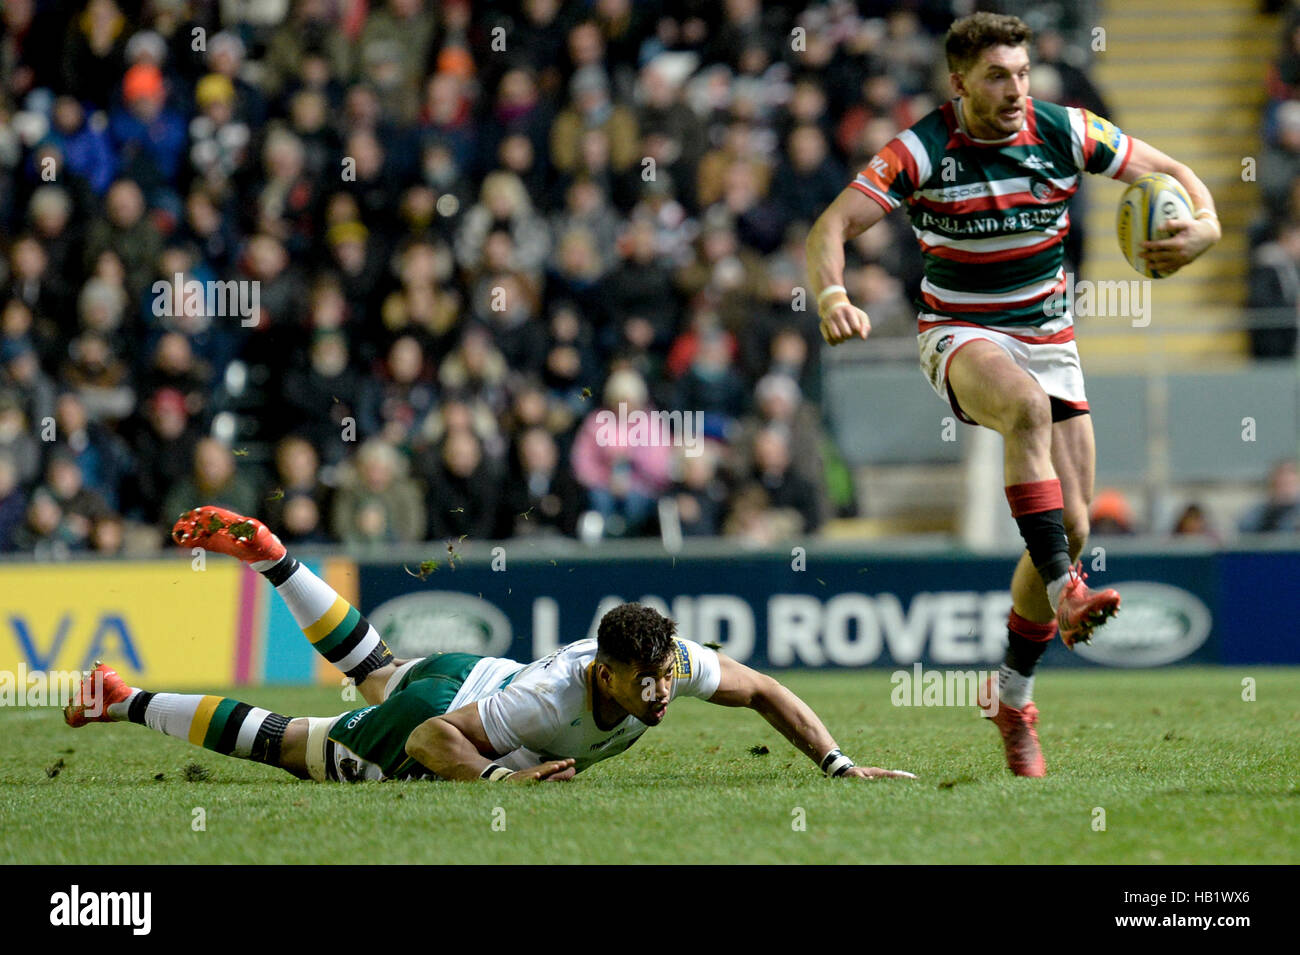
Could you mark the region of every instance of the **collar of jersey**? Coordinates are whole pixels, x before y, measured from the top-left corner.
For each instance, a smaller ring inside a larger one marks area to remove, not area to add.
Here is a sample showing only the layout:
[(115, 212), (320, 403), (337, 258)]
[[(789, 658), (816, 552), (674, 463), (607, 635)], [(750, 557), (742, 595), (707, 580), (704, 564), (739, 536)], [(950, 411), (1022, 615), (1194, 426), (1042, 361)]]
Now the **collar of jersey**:
[(955, 117), (959, 131), (963, 137), (973, 143), (981, 145), (1005, 145), (1023, 133), (1028, 127), (1029, 98), (1026, 97), (1025, 115), (1022, 120), (1022, 128), (1007, 136), (996, 139), (983, 139), (975, 137), (968, 132), (964, 122), (964, 116), (961, 105), (962, 97), (958, 96), (952, 100)]

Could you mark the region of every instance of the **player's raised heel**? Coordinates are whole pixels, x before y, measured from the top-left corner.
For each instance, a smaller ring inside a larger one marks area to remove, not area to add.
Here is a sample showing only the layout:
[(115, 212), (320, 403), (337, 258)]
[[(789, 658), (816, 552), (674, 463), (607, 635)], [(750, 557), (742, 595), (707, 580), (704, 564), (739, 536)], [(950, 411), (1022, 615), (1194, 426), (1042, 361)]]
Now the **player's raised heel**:
[(1078, 563), (1070, 572), (1070, 579), (1061, 592), (1057, 613), (1057, 620), (1062, 640), (1071, 651), (1077, 642), (1090, 643), (1093, 630), (1115, 615), (1120, 608), (1121, 598), (1117, 591), (1111, 588), (1093, 592), (1084, 583), (1087, 577)]
[(197, 546), (229, 555), (246, 562), (274, 561), (284, 557), (286, 549), (276, 536), (261, 522), (215, 506), (202, 506), (183, 513), (173, 526), (172, 537), (177, 544), (183, 546)]
[(114, 669), (98, 662), (77, 687), (75, 700), (64, 708), (65, 723), (77, 729), (91, 722), (112, 722), (107, 710), (108, 705), (126, 701), (131, 696), (131, 689)]
[(1008, 767), (1015, 775), (1025, 777), (1043, 777), (1046, 773), (1045, 763), (1035, 726), (1038, 714), (1035, 704), (1030, 700), (1021, 710), (1000, 703), (997, 692), (997, 677), (991, 677), (985, 684), (982, 700), (990, 701), (992, 705), (986, 706), (981, 703), (982, 715), (990, 720), (998, 729), (1003, 740)]

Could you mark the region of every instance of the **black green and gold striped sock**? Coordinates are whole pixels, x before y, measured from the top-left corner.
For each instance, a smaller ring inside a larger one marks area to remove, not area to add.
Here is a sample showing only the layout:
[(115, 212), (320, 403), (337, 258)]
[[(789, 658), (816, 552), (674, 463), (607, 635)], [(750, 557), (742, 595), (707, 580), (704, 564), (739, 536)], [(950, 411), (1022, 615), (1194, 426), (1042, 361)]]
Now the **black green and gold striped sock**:
[(291, 718), (230, 698), (206, 695), (153, 692), (136, 689), (127, 700), (108, 706), (109, 715), (115, 719), (133, 722), (222, 754), (279, 766), (281, 745)]
[(279, 562), (261, 572), (273, 585), (290, 610), (296, 622), (316, 651), (359, 685), (371, 672), (393, 661), (393, 655), (378, 633), (361, 613), (305, 566), (287, 554)]

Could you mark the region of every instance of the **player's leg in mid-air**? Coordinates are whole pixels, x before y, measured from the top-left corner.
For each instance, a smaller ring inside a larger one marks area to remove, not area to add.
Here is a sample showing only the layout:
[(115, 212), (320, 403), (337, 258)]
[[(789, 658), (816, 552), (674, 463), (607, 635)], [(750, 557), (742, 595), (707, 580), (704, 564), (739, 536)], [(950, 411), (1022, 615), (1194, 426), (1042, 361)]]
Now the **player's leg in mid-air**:
[[(1060, 483), (1063, 508), (1063, 522), (1072, 564), (1078, 560), (1087, 542), (1090, 530), (1089, 515), (1094, 491), (1095, 445), (1091, 414), (1085, 413), (1052, 422), (1051, 452), (1052, 464)], [(1034, 563), (1026, 550), (1021, 557), (1012, 579), (1013, 608), (1020, 616), (1032, 621), (1044, 621), (1046, 626), (1056, 627), (1055, 613)]]
[(1001, 346), (988, 338), (965, 341), (949, 359), (947, 385), (959, 409), (975, 422), (998, 432), (1004, 438), (1004, 476), (1007, 498), (1026, 546), (1012, 579), (1013, 606), (1008, 618), (1008, 651), (999, 673), (998, 706), (992, 717), (1002, 734), (1010, 768), (1018, 775), (1042, 776), (1046, 768), (1035, 728), (1037, 710), (1031, 699), (1034, 667), (1059, 627), (1067, 646), (1089, 638), (1092, 628), (1117, 611), (1120, 599), (1114, 590), (1090, 591), (1073, 565), (1087, 538), (1095, 453), (1090, 415), (1077, 413), (1047, 395), (1042, 386)]
[(397, 661), (378, 633), (358, 611), (313, 572), (293, 558), (276, 536), (261, 522), (218, 507), (203, 506), (184, 513), (174, 525), (172, 535), (178, 545), (201, 547), (238, 558), (266, 577), (283, 600), (314, 649), (354, 681), (367, 703), (381, 703), (389, 680), (403, 661)]

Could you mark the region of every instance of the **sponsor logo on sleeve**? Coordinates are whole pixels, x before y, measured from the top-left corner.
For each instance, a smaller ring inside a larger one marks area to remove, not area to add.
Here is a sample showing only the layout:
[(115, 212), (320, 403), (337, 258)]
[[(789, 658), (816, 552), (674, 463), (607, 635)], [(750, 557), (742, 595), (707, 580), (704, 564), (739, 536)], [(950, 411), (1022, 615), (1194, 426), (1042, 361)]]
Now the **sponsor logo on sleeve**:
[(1113, 151), (1118, 151), (1122, 134), (1118, 128), (1107, 120), (1094, 114), (1089, 111), (1085, 111), (1087, 119), (1087, 133), (1088, 137), (1106, 146)]
[(691, 677), (691, 661), (688, 648), (681, 640), (675, 642), (675, 677), (681, 679)]

